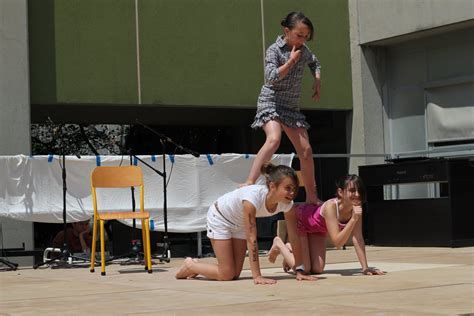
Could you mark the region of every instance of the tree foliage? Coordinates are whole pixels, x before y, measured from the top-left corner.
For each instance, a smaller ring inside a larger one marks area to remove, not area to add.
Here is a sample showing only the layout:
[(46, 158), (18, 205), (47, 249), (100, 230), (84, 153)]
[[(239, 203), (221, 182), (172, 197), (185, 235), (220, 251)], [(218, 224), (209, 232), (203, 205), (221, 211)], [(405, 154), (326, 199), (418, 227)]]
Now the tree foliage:
[(116, 125), (96, 125), (60, 124), (51, 122), (48, 124), (31, 124), (32, 155), (45, 155), (49, 154), (66, 155), (117, 155), (124, 154), (125, 149), (125, 140), (128, 134), (129, 130), (128, 126)]

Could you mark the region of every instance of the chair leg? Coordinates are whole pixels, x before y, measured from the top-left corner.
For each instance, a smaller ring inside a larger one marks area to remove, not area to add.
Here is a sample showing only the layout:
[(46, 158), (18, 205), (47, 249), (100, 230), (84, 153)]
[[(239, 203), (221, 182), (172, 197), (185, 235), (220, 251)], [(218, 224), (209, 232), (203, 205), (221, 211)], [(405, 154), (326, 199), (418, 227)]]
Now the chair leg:
[(97, 230), (97, 219), (95, 215), (94, 214), (93, 221), (93, 234), (92, 238), (91, 255), (91, 259), (90, 272), (94, 272), (95, 270), (95, 256), (96, 248)]
[(145, 224), (146, 225), (145, 230), (146, 228), (145, 232), (146, 238), (144, 248), (146, 247), (147, 256), (146, 257), (147, 262), (146, 264), (148, 268), (148, 273), (152, 273), (151, 254), (150, 235), (149, 219), (146, 219)]
[(148, 270), (147, 259), (147, 254), (148, 256), (146, 249), (146, 236), (145, 232), (146, 228), (146, 219), (141, 219), (141, 225), (142, 241), (143, 245), (144, 260), (145, 270)]
[(104, 228), (104, 220), (100, 220), (100, 234), (101, 252), (101, 275), (104, 276), (106, 275), (105, 268), (105, 247)]

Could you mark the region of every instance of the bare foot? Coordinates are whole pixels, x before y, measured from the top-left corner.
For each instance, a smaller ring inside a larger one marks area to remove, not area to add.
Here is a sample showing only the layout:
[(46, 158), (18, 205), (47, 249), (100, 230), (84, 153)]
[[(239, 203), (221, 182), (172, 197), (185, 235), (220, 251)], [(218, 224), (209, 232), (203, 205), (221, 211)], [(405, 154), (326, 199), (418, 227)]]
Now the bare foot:
[(285, 260), (282, 262), (282, 265), (284, 272), (287, 272), (291, 270), (291, 267), (289, 266)]
[(243, 183), (239, 184), (238, 188), (239, 186), (239, 188), (255, 184), (255, 181), (249, 180), (248, 180)]
[(186, 279), (190, 277), (194, 278), (195, 277), (198, 275), (190, 271), (190, 266), (195, 262), (197, 262), (197, 260), (187, 257), (184, 261), (182, 265), (176, 273), (175, 275), (176, 279)]
[[(192, 274), (191, 274), (187, 277), (190, 278), (194, 278), (198, 276), (198, 274), (196, 273)], [(198, 259), (194, 258), (191, 260), (194, 262), (198, 262)]]
[(268, 258), (269, 262), (273, 263), (277, 260), (276, 259), (281, 252), (281, 249), (286, 246), (285, 245), (282, 240), (279, 236), (275, 236), (273, 240), (272, 246), (270, 250), (269, 249)]
[(280, 253), (280, 252), (279, 248), (275, 245), (273, 245), (269, 251), (268, 254), (268, 261), (271, 263), (275, 263), (276, 259)]

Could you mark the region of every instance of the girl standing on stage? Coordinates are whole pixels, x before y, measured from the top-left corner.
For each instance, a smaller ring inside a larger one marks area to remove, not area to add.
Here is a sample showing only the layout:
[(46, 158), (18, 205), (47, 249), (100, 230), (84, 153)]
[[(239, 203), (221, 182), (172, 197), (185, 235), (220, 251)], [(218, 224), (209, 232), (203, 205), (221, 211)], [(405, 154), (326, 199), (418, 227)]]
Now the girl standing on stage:
[(321, 203), (317, 196), (312, 148), (309, 142), (307, 130), (310, 126), (298, 106), (304, 69), (307, 65), (314, 78), (313, 91), (313, 99), (318, 101), (320, 97), (321, 76), (320, 71), (320, 63), (316, 57), (304, 43), (312, 39), (314, 31), (312, 23), (302, 12), (291, 12), (281, 22), (284, 34), (277, 37), (276, 42), (267, 49), (265, 61), (265, 83), (262, 88), (258, 99), (257, 112), (252, 127), (255, 128), (262, 127), (266, 135), (266, 141), (259, 151), (246, 181), (243, 185), (249, 185), (255, 183), (260, 174), (260, 167), (265, 161), (269, 161), (280, 145), (282, 130), (286, 133), (296, 150), (300, 163), (306, 194), (306, 202), (310, 204), (316, 204)]
[[(356, 175), (350, 175), (339, 180), (336, 184), (336, 197), (327, 201), (322, 206), (306, 205), (301, 205), (297, 210), (297, 231), (300, 239), (302, 258), (303, 256), (303, 269), (306, 273), (319, 274), (323, 272), (326, 258), (326, 237), (328, 234), (336, 248), (341, 248), (348, 240), (352, 234), (352, 239), (356, 253), (362, 268), (362, 272), (367, 275), (379, 275), (385, 273), (377, 269), (369, 268), (365, 248), (365, 244), (362, 232), (362, 204), (365, 200), (366, 191), (362, 180)], [(291, 253), (291, 247), (285, 246), (280, 237), (275, 237), (273, 245), (269, 253), (269, 261), (273, 263), (278, 255), (282, 254), (284, 258), (284, 267), (292, 267), (294, 264), (294, 257)]]
[[(300, 249), (298, 238), (296, 234), (296, 215), (292, 205), (298, 186), (296, 173), (292, 168), (283, 165), (275, 166), (270, 163), (265, 163), (260, 170), (266, 179), (266, 185), (250, 185), (239, 188), (220, 197), (209, 208), (207, 218), (207, 235), (210, 239), (218, 264), (201, 263), (196, 259), (186, 258), (183, 264), (176, 274), (176, 279), (185, 279), (203, 275), (209, 279), (226, 281), (238, 279), (242, 270), (247, 249), (248, 250), (251, 272), (255, 284), (275, 284), (276, 280), (262, 277), (260, 269), (257, 236), (256, 218), (271, 216), (278, 213), (284, 212), (287, 223), (290, 240), (293, 244), (293, 248), (298, 250), (294, 252), (296, 262), (301, 263)], [(297, 280), (315, 280), (310, 276), (306, 275), (300, 271), (296, 276)]]

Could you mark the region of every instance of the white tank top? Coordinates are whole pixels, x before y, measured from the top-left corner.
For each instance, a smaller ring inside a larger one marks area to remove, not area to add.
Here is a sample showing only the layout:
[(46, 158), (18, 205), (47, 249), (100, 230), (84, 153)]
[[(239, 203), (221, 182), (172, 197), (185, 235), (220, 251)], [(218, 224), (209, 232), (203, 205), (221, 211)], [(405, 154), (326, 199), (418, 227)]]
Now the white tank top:
[(321, 208), (321, 209), (320, 213), (323, 218), (325, 218), (324, 213), (325, 207), (327, 202), (332, 201), (334, 201), (336, 206), (337, 218), (339, 224), (341, 225), (345, 225), (347, 222), (345, 223), (341, 223), (339, 219), (339, 207), (338, 203), (337, 198), (335, 198), (330, 200), (329, 200), (325, 202)]

